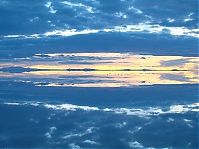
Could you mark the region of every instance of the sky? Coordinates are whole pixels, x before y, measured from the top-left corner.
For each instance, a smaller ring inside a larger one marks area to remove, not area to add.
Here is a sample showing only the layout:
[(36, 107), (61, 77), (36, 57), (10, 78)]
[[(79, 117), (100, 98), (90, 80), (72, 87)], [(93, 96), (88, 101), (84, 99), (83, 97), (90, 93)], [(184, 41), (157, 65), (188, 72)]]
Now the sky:
[(144, 0), (87, 0), (81, 1), (75, 0), (71, 1), (57, 0), (53, 0), (49, 1), (45, 0), (37, 0), (33, 1), (27, 0), (2, 0), (0, 3), (0, 12), (1, 16), (0, 21), (0, 57), (8, 58), (29, 56), (40, 53), (73, 52), (129, 52), (145, 54), (162, 55), (169, 55), (198, 56), (198, 39), (199, 35), (198, 22), (198, 0), (175, 0), (177, 1), (169, 0), (150, 0), (152, 1)]
[(69, 148), (73, 149), (88, 148), (198, 148), (198, 115), (199, 110), (198, 93), (198, 40), (199, 36), (198, 21), (198, 0), (0, 0), (0, 148)]

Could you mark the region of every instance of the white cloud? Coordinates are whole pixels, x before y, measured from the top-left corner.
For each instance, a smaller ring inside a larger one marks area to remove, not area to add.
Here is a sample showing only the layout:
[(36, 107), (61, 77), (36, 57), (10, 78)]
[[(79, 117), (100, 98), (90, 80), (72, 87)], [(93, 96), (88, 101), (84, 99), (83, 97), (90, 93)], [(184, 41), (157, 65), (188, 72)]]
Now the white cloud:
[(52, 4), (52, 2), (46, 2), (45, 7), (50, 8)]
[(7, 38), (43, 38), (53, 36), (66, 36), (64, 37), (71, 36), (80, 35), (93, 34), (101, 32), (108, 32), (106, 33), (112, 32), (131, 33), (144, 33), (161, 34), (165, 33), (169, 34), (173, 36), (183, 36), (199, 38), (199, 29), (191, 29), (184, 27), (171, 27), (163, 26), (156, 24), (141, 23), (137, 24), (121, 26), (114, 26), (109, 28), (97, 29), (86, 29), (82, 30), (70, 29), (63, 30), (65, 29), (59, 30), (57, 30), (46, 32), (42, 34), (23, 35), (7, 35), (2, 37)]
[(171, 18), (169, 18), (166, 20), (170, 23), (175, 22), (175, 19)]
[(183, 119), (184, 121), (188, 123), (192, 122), (192, 120), (187, 119)]
[(49, 9), (49, 13), (55, 14), (57, 11), (57, 9), (56, 11), (52, 5), (52, 2), (48, 1), (50, 2), (46, 2), (46, 4), (44, 6)]
[(187, 15), (190, 17), (195, 13), (192, 12)]
[(168, 123), (173, 122), (174, 122), (174, 119), (172, 118), (168, 118), (167, 121)]
[(129, 130), (128, 133), (133, 134), (140, 131), (142, 128), (143, 127), (137, 127), (133, 130)]
[(68, 1), (65, 1), (61, 2), (61, 3), (68, 6), (72, 8), (75, 7), (83, 8), (84, 9), (90, 13), (94, 13), (93, 7), (85, 5), (81, 3), (72, 3)]
[(55, 126), (53, 126), (49, 128), (49, 132), (46, 132), (44, 135), (48, 138), (50, 138), (48, 139), (52, 138), (52, 136), (57, 129)]
[(184, 22), (192, 21), (194, 19), (190, 18), (186, 18), (185, 20), (184, 18)]
[[(191, 112), (199, 112), (199, 103), (188, 104), (184, 105), (172, 105), (168, 108), (160, 107), (156, 107), (142, 108), (144, 109), (138, 108), (121, 108), (123, 107), (117, 108), (103, 108), (87, 106), (82, 106), (70, 104), (47, 104), (36, 102), (12, 102), (5, 102), (4, 104), (12, 106), (39, 106), (54, 110), (58, 110), (75, 111), (79, 110), (88, 111), (97, 111), (108, 112), (112, 112), (116, 114), (122, 114), (138, 116), (139, 117), (143, 117), (147, 118), (151, 116), (156, 116), (164, 114), (175, 114)], [(92, 133), (94, 129), (94, 127), (90, 127), (92, 128), (88, 128), (85, 133)], [(56, 129), (52, 127), (51, 129), (52, 131), (56, 130)], [(121, 125), (126, 125), (126, 122)], [(172, 120), (171, 118), (170, 121)]]
[(190, 12), (192, 13), (187, 14), (189, 15), (184, 19), (184, 22), (187, 22), (195, 20), (193, 19), (192, 16), (194, 13)]
[(113, 15), (119, 18), (127, 19), (125, 18), (127, 18), (127, 15), (122, 12), (117, 12)]
[[(176, 36), (188, 36), (195, 37), (199, 38), (199, 29), (189, 29), (185, 27), (169, 27), (165, 26), (155, 25), (140, 23), (141, 24), (133, 25), (117, 26), (111, 29), (109, 29), (108, 32), (140, 32), (151, 33), (160, 34), (165, 32), (166, 29), (171, 35)], [(101, 30), (106, 32), (107, 30)]]
[(72, 137), (81, 137), (85, 134), (78, 133), (80, 134), (72, 133), (71, 134), (67, 134), (60, 138), (64, 139), (68, 139)]
[(82, 110), (89, 111), (93, 111), (100, 110), (96, 107), (82, 106), (80, 106), (69, 104), (54, 105), (50, 104), (45, 104), (44, 106), (47, 108), (57, 110), (67, 110), (71, 111)]
[(122, 128), (126, 126), (127, 124), (127, 122), (124, 122), (120, 123), (116, 123), (115, 126), (117, 128)]
[(47, 36), (66, 36), (81, 35), (94, 33), (98, 33), (99, 31), (100, 30), (90, 29), (89, 29), (78, 31), (75, 29), (71, 29), (69, 30), (55, 30), (51, 32), (47, 32), (42, 35)]
[(84, 143), (91, 144), (91, 145), (95, 145), (100, 144), (96, 142), (91, 140), (86, 140), (82, 142)]
[(55, 129), (56, 130), (58, 129), (54, 126), (50, 127), (50, 133), (54, 133)]
[(72, 149), (80, 149), (80, 146), (77, 145), (73, 143), (69, 144), (69, 147)]
[(20, 106), (28, 105), (31, 106), (40, 106), (41, 103), (39, 102), (6, 102), (3, 104), (7, 105)]
[(27, 38), (27, 36), (23, 35), (5, 35), (4, 38)]
[(35, 18), (30, 18), (29, 20), (30, 22), (34, 22), (39, 20), (39, 17), (33, 17)]
[(184, 113), (189, 111), (191, 109), (187, 107), (186, 107), (183, 105), (174, 105), (170, 107), (170, 112), (173, 113)]
[(142, 13), (144, 12), (139, 9), (132, 6), (131, 6), (127, 9), (130, 10), (134, 11), (134, 13), (139, 14), (144, 14)]
[(48, 132), (46, 134), (45, 132), (45, 136), (49, 139), (52, 138), (51, 134)]
[(51, 7), (49, 11), (50, 13), (54, 14), (58, 11), (52, 8), (54, 7)]
[(144, 148), (144, 146), (138, 142), (136, 141), (132, 142), (127, 143), (129, 144), (129, 147), (134, 148)]
[(71, 132), (73, 133), (68, 133), (61, 137), (63, 139), (69, 139), (73, 137), (82, 137), (88, 134), (89, 134), (93, 133), (94, 129), (97, 129), (95, 127), (91, 127), (87, 129), (83, 132), (79, 133)]

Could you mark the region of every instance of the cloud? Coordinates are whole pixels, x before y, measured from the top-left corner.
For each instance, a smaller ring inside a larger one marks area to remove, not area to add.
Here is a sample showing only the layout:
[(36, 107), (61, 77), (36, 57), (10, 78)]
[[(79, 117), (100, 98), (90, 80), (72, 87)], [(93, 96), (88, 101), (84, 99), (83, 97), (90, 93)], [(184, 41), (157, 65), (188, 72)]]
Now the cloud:
[(124, 122), (120, 123), (116, 123), (115, 126), (117, 128), (122, 128), (126, 126), (127, 124), (127, 122)]
[[(89, 128), (82, 132), (78, 132), (78, 133), (75, 132), (67, 133), (63, 136), (61, 138), (65, 140), (65, 139), (69, 139), (75, 137), (82, 137), (89, 134), (93, 133), (96, 128), (94, 127), (89, 127)], [(88, 141), (88, 140), (84, 143), (90, 143), (92, 143)]]
[(44, 135), (49, 139), (53, 138), (52, 137), (52, 135), (48, 132), (47, 131)]
[(134, 11), (136, 14), (143, 14), (143, 10), (142, 12), (140, 9), (133, 7), (135, 6), (131, 6), (127, 9), (130, 10)]
[(130, 148), (134, 148), (135, 149), (135, 148), (139, 149), (140, 148), (144, 148), (144, 146), (140, 143), (136, 141), (132, 142), (128, 142)]
[(188, 37), (199, 38), (199, 29), (191, 29), (184, 27), (172, 27), (162, 26), (157, 24), (151, 25), (153, 24), (144, 23), (140, 23), (138, 24), (129, 25), (119, 26), (114, 26), (109, 28), (95, 29), (86, 29), (82, 30), (72, 29), (66, 29), (50, 31), (46, 32), (42, 34), (22, 35), (7, 35), (2, 37), (5, 38), (43, 38), (55, 36), (61, 36), (66, 37), (70, 36), (83, 35), (92, 34), (103, 33), (139, 33), (158, 34), (169, 34), (172, 36), (181, 36)]
[(170, 122), (174, 122), (174, 119), (172, 118), (168, 118), (167, 122), (170, 123)]
[[(30, 106), (43, 107), (48, 109), (66, 111), (75, 111), (79, 110), (86, 111), (98, 111), (118, 114), (122, 114), (135, 116), (148, 118), (148, 117), (161, 115), (168, 114), (181, 114), (189, 112), (199, 112), (199, 103), (195, 103), (183, 105), (179, 104), (180, 105), (172, 105), (169, 107), (158, 107), (140, 108), (129, 108), (125, 107), (113, 108), (105, 108), (86, 106), (82, 106), (70, 104), (50, 104), (34, 102), (7, 102), (3, 103), (3, 104), (11, 106)], [(85, 133), (86, 134), (92, 133), (95, 128), (93, 127), (89, 128), (88, 128)], [(54, 128), (53, 126), (50, 130), (50, 132), (52, 132), (57, 129)], [(124, 125), (126, 125), (125, 122)]]
[(69, 146), (71, 149), (80, 149), (80, 146), (73, 143), (70, 143)]
[(88, 12), (90, 13), (94, 13), (94, 11), (93, 7), (86, 5), (85, 5), (81, 3), (72, 3), (68, 1), (65, 1), (61, 2), (61, 3), (69, 7), (73, 8), (74, 7), (78, 7), (84, 9)]
[(184, 22), (187, 22), (195, 20), (191, 17), (195, 14), (192, 12), (188, 14), (188, 15), (184, 20)]
[(55, 126), (53, 126), (49, 128), (49, 132), (46, 132), (44, 135), (49, 139), (53, 138), (52, 137), (52, 136), (57, 129)]
[(170, 23), (175, 22), (175, 19), (171, 18), (169, 18), (166, 20)]
[(60, 138), (64, 139), (68, 139), (74, 137), (81, 137), (85, 135), (81, 133), (69, 133), (71, 134), (66, 134)]
[(92, 144), (90, 145), (95, 145), (100, 144), (96, 142), (91, 140), (84, 140), (83, 143)]
[(43, 34), (43, 35), (47, 37), (52, 36), (67, 36), (82, 35), (94, 33), (98, 33), (99, 31), (100, 30), (89, 29), (78, 31), (76, 29), (73, 29), (69, 30), (55, 30), (51, 32), (47, 32)]
[(113, 15), (119, 18), (121, 18), (126, 19), (127, 17), (127, 15), (121, 12), (117, 12)]
[(43, 106), (50, 109), (59, 110), (65, 110), (74, 111), (78, 110), (91, 111), (95, 111), (100, 110), (96, 107), (82, 106), (80, 106), (69, 104), (53, 105), (51, 104), (46, 104)]
[(48, 1), (50, 2), (46, 2), (46, 4), (44, 6), (49, 9), (49, 13), (55, 14), (57, 11), (57, 9), (56, 11), (52, 5), (52, 2)]

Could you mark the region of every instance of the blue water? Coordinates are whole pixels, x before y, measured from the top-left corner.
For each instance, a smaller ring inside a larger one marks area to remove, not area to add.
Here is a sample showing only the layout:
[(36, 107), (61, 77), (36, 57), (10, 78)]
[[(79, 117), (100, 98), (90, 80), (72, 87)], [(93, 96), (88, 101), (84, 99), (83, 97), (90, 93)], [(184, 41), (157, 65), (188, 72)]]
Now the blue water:
[[(52, 82), (62, 84), (68, 81), (72, 84), (78, 83), (82, 75), (72, 76), (59, 75), (53, 78), (48, 76), (40, 77), (28, 75), (20, 76), (35, 69), (15, 66), (14, 64), (25, 64), (55, 62), (50, 56), (46, 62), (44, 54), (61, 53), (91, 53), (106, 52), (131, 53), (145, 55), (149, 55), (198, 57), (198, 40), (199, 36), (198, 23), (198, 0), (99, 0), (68, 0), (64, 1), (60, 0), (0, 0), (0, 148), (69, 148), (73, 149), (86, 148), (107, 148), (111, 149), (138, 148), (199, 148), (198, 113), (199, 109), (198, 92), (198, 84), (177, 84), (173, 83), (167, 84), (138, 85), (125, 87), (110, 87), (106, 86), (100, 87), (87, 86), (83, 87), (45, 86)], [(179, 65), (183, 60), (175, 60), (164, 65)], [(173, 75), (174, 80), (184, 81), (186, 78)], [(43, 54), (44, 60), (37, 61), (36, 54)], [(56, 62), (70, 64), (57, 57)], [(82, 83), (89, 83), (85, 76)], [(96, 80), (92, 83), (100, 82), (102, 80)], [(75, 57), (70, 63), (76, 62)], [(7, 68), (4, 64), (10, 64)]]

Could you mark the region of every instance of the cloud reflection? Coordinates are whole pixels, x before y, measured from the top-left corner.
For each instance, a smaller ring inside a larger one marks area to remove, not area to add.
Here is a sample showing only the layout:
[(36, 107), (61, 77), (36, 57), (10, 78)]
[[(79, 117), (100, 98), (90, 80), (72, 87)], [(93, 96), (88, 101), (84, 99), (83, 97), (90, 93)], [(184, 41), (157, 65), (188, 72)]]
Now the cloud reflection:
[(8, 78), (12, 78), (16, 81), (31, 82), (37, 86), (59, 86), (66, 87), (70, 86), (77, 87), (129, 87), (143, 85), (166, 84), (198, 84), (198, 57), (166, 56), (138, 55), (130, 53), (56, 53), (54, 54), (37, 54), (32, 57), (28, 58), (16, 59), (11, 62), (0, 62), (0, 70), (1, 71), (0, 77), (5, 79)]

